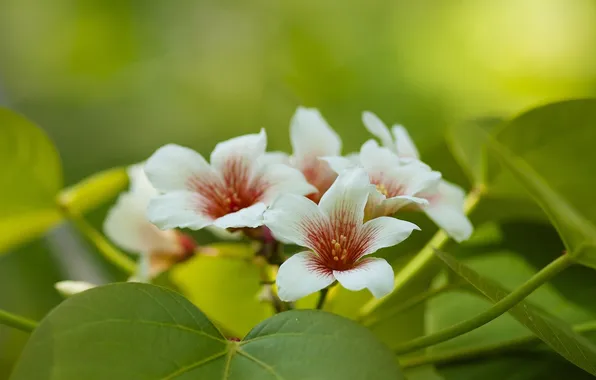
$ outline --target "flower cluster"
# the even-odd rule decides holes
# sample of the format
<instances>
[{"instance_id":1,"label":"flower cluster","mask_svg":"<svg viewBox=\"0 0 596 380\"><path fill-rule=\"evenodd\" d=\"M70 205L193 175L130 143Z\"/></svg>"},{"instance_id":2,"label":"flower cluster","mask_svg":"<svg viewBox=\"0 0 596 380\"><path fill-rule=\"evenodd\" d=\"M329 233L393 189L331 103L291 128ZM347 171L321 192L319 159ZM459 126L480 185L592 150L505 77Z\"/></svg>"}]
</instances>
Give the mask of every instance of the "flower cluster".
<instances>
[{"instance_id":1,"label":"flower cluster","mask_svg":"<svg viewBox=\"0 0 596 380\"><path fill-rule=\"evenodd\" d=\"M233 138L216 145L208 160L200 154L186 147L171 144L160 148L141 166L137 165L130 168L131 190L122 194L106 220L104 229L108 237L123 249L141 254L144 269L138 270L141 280L151 277L191 254L194 246L191 240L176 229L185 228L196 230L207 228L221 235L244 234L249 237L266 236L278 243L290 243L306 248L286 259L280 266L276 277L277 293L282 301L293 301L338 282L349 290L367 289L377 298L392 292L394 269L383 259L368 256L380 249L398 244L419 228L415 224L395 218L394 214L402 209L421 210L458 242L470 237L472 227L463 211L464 191L460 188L442 179L441 174L420 161L418 151L404 128L396 125L390 131L380 119L370 112L363 112L363 124L383 145L372 139L364 143L359 152L341 156L342 141L317 110L299 107L291 121L290 136L293 151L291 155L280 152L267 152L267 137L265 131Z\"/></svg>"}]
</instances>

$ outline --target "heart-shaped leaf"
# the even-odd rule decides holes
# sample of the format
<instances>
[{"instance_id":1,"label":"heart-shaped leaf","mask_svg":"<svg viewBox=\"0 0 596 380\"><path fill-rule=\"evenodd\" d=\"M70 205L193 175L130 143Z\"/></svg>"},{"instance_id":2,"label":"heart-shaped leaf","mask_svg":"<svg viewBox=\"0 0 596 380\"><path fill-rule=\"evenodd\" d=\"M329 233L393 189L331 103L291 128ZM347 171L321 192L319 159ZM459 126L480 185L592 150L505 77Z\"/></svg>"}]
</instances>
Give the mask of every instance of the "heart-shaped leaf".
<instances>
[{"instance_id":1,"label":"heart-shaped leaf","mask_svg":"<svg viewBox=\"0 0 596 380\"><path fill-rule=\"evenodd\" d=\"M12 376L11 380L71 380L110 379L114 380L157 379L294 380L314 379L339 380L388 380L403 379L392 353L365 328L347 319L321 311L305 310L281 313L259 324L240 342L226 340L208 319L186 299L171 290L146 284L124 283L95 288L68 299L49 314L33 334Z\"/></svg>"},{"instance_id":2,"label":"heart-shaped leaf","mask_svg":"<svg viewBox=\"0 0 596 380\"><path fill-rule=\"evenodd\" d=\"M61 215L56 205L55 200L56 195L62 186L62 170L59 156L51 141L39 128L23 117L7 109L0 107L0 182L0 249L1 253L16 245L39 236L61 220Z\"/></svg>"},{"instance_id":3,"label":"heart-shaped leaf","mask_svg":"<svg viewBox=\"0 0 596 380\"><path fill-rule=\"evenodd\" d=\"M596 347L588 340L575 332L567 325L543 312L538 311L526 302L522 301L509 310L510 314L535 334L555 351L568 360L591 374L596 375ZM459 275L493 302L498 302L509 293L497 283L483 276L451 255L444 252L436 251L437 256Z\"/></svg>"}]
</instances>

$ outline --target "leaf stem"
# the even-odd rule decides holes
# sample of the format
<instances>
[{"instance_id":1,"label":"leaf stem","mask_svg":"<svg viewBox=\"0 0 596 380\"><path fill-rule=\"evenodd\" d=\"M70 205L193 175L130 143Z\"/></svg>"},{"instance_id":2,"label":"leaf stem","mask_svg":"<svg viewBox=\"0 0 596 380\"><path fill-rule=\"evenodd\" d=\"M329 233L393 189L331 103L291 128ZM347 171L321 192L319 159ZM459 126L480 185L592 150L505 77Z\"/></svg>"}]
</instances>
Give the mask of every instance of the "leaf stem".
<instances>
[{"instance_id":1,"label":"leaf stem","mask_svg":"<svg viewBox=\"0 0 596 380\"><path fill-rule=\"evenodd\" d=\"M438 344L464 334L482 326L500 316L520 302L540 286L565 269L574 263L568 255L562 255L537 273L522 285L495 304L489 309L473 318L459 323L430 335L420 337L404 343L396 347L394 350L397 355L402 354Z\"/></svg>"},{"instance_id":2,"label":"leaf stem","mask_svg":"<svg viewBox=\"0 0 596 380\"><path fill-rule=\"evenodd\" d=\"M541 341L535 334L527 336L477 347L466 348L444 352L434 353L411 358L405 358L400 360L400 364L403 369L411 368L430 364L437 365L463 361L496 355L512 351L524 349L526 346L535 344ZM591 321L573 326L573 330L578 333L583 333L596 331L596 321Z\"/></svg>"},{"instance_id":3,"label":"leaf stem","mask_svg":"<svg viewBox=\"0 0 596 380\"><path fill-rule=\"evenodd\" d=\"M433 237L396 275L394 281L394 287L392 291L389 295L379 299L373 298L368 302L362 306L359 312L359 316L363 317L371 313L387 300L389 299L391 294L395 293L401 289L407 284L433 260L435 249L440 249L448 242L450 238L445 231L440 229ZM485 191L484 187L481 185L472 190L465 199L464 206L464 211L467 216L477 205Z\"/></svg>"},{"instance_id":4,"label":"leaf stem","mask_svg":"<svg viewBox=\"0 0 596 380\"><path fill-rule=\"evenodd\" d=\"M75 226L80 232L84 234L89 241L94 244L99 251L105 258L130 276L135 275L137 268L136 263L126 255L117 249L80 214L75 214L64 211L67 217Z\"/></svg>"},{"instance_id":5,"label":"leaf stem","mask_svg":"<svg viewBox=\"0 0 596 380\"><path fill-rule=\"evenodd\" d=\"M329 288L327 287L320 290L320 294L316 307L316 309L320 310L323 309L327 296L329 292Z\"/></svg>"},{"instance_id":6,"label":"leaf stem","mask_svg":"<svg viewBox=\"0 0 596 380\"><path fill-rule=\"evenodd\" d=\"M463 285L460 283L447 283L443 285L418 294L408 299L387 311L382 313L379 315L370 315L363 320L363 325L370 328L400 313L402 313L423 303L444 292L458 288Z\"/></svg>"},{"instance_id":7,"label":"leaf stem","mask_svg":"<svg viewBox=\"0 0 596 380\"><path fill-rule=\"evenodd\" d=\"M26 332L31 332L37 327L38 323L34 321L21 316L16 315L0 309L0 323L20 330Z\"/></svg>"}]
</instances>

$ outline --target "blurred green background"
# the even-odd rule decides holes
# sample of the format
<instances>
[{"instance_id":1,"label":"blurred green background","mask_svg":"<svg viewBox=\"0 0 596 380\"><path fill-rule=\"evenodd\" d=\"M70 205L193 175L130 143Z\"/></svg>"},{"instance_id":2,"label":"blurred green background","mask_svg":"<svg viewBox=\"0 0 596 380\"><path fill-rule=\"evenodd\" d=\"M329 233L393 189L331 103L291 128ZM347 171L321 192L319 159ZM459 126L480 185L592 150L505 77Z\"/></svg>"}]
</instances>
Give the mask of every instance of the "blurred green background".
<instances>
[{"instance_id":1,"label":"blurred green background","mask_svg":"<svg viewBox=\"0 0 596 380\"><path fill-rule=\"evenodd\" d=\"M382 0L273 2L265 1L0 0L0 104L21 112L42 127L56 143L62 157L67 184L72 184L99 170L143 160L164 143L175 142L208 153L217 141L267 127L270 149L289 149L288 128L290 117L298 105L318 107L344 140L344 152L355 151L368 136L360 121L360 112L370 109L389 123L403 122L421 149L423 157L448 177L465 185L460 171L437 152L445 152L442 130L447 126L481 116L509 116L532 106L555 100L596 95L596 0L532 0L392 1ZM43 238L0 258L0 307L38 320L60 300L51 285L59 279L72 278L103 282L120 278L118 274L100 262L84 242L65 225ZM6 378L26 338L26 334L0 326L0 379ZM91 218L99 223L105 210L98 210Z\"/></svg>"}]
</instances>

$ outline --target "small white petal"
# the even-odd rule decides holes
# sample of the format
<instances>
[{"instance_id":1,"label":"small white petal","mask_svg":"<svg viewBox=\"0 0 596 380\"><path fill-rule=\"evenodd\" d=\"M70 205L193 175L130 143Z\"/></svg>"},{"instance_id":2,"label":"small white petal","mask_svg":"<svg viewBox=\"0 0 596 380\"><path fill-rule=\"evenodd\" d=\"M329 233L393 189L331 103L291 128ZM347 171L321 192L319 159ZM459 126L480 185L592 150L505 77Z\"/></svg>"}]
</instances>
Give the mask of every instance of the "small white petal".
<instances>
[{"instance_id":1,"label":"small white petal","mask_svg":"<svg viewBox=\"0 0 596 380\"><path fill-rule=\"evenodd\" d=\"M368 258L359 263L357 268L346 271L334 271L333 275L343 287L349 290L358 291L367 288L376 298L380 298L388 294L392 291L394 283L394 273L392 267L388 264L386 260L378 258Z\"/></svg>"},{"instance_id":2,"label":"small white petal","mask_svg":"<svg viewBox=\"0 0 596 380\"><path fill-rule=\"evenodd\" d=\"M213 220L208 216L200 212L201 207L200 203L201 199L198 195L185 191L176 191L167 193L154 198L150 201L147 211L147 215L149 220L161 229L186 228L197 230L212 224Z\"/></svg>"},{"instance_id":3,"label":"small white petal","mask_svg":"<svg viewBox=\"0 0 596 380\"><path fill-rule=\"evenodd\" d=\"M331 273L324 273L313 269L313 253L309 252L301 252L293 255L280 266L276 280L278 291L278 295L281 300L289 302L297 300L322 289L330 285L335 280Z\"/></svg>"},{"instance_id":4,"label":"small white petal","mask_svg":"<svg viewBox=\"0 0 596 380\"><path fill-rule=\"evenodd\" d=\"M320 159L328 163L329 167L338 174L346 170L355 168L360 166L359 163L346 157L334 156L328 156L324 157L320 157Z\"/></svg>"},{"instance_id":5,"label":"small white petal","mask_svg":"<svg viewBox=\"0 0 596 380\"><path fill-rule=\"evenodd\" d=\"M189 180L194 178L207 179L211 179L217 175L202 156L198 153L188 148L173 144L169 144L158 149L148 160L144 167L146 175L153 186L160 191L165 191L188 190Z\"/></svg>"},{"instance_id":6,"label":"small white petal","mask_svg":"<svg viewBox=\"0 0 596 380\"><path fill-rule=\"evenodd\" d=\"M129 192L135 194L135 197L142 199L146 199L147 201L158 194L157 190L153 187L146 175L144 169L145 163L141 163L132 165L127 168L127 172L130 182L129 188Z\"/></svg>"},{"instance_id":7,"label":"small white petal","mask_svg":"<svg viewBox=\"0 0 596 380\"><path fill-rule=\"evenodd\" d=\"M272 232L275 237L284 241L303 246L309 246L308 239L308 235L309 231L314 231L318 228L325 228L329 222L327 217L321 213L319 209L315 203L307 198L293 194L285 194L276 199L264 214L264 223Z\"/></svg>"},{"instance_id":8,"label":"small white petal","mask_svg":"<svg viewBox=\"0 0 596 380\"><path fill-rule=\"evenodd\" d=\"M281 164L290 165L290 158L288 154L284 152L278 151L272 152L267 152L259 158L259 165L277 164Z\"/></svg>"},{"instance_id":9,"label":"small white petal","mask_svg":"<svg viewBox=\"0 0 596 380\"><path fill-rule=\"evenodd\" d=\"M438 205L432 206L424 207L424 211L429 218L441 228L451 237L458 242L466 241L471 235L473 231L473 226L462 210L450 205Z\"/></svg>"},{"instance_id":10,"label":"small white petal","mask_svg":"<svg viewBox=\"0 0 596 380\"><path fill-rule=\"evenodd\" d=\"M332 156L340 155L341 149L341 140L338 135L328 124L317 109L311 108L298 107L292 118L290 125L290 137L293 150L293 156L299 160L303 157Z\"/></svg>"},{"instance_id":11,"label":"small white petal","mask_svg":"<svg viewBox=\"0 0 596 380\"><path fill-rule=\"evenodd\" d=\"M55 283L54 287L62 296L67 297L77 294L92 288L96 287L97 285L82 281L62 281Z\"/></svg>"},{"instance_id":12,"label":"small white petal","mask_svg":"<svg viewBox=\"0 0 596 380\"><path fill-rule=\"evenodd\" d=\"M368 111L364 111L362 115L362 120L367 130L375 136L381 141L382 145L390 149L394 150L395 146L394 142L389 130L383 121L379 118L373 113Z\"/></svg>"},{"instance_id":13,"label":"small white petal","mask_svg":"<svg viewBox=\"0 0 596 380\"><path fill-rule=\"evenodd\" d=\"M380 249L393 246L400 243L409 237L414 230L421 230L418 226L413 223L390 217L379 217L369 221L364 224L363 229L361 233L369 237L370 241L365 252L364 253L365 255L373 253Z\"/></svg>"},{"instance_id":14,"label":"small white petal","mask_svg":"<svg viewBox=\"0 0 596 380\"><path fill-rule=\"evenodd\" d=\"M161 231L150 222L147 217L147 208L149 200L143 196L139 196L138 192L122 193L116 203L109 211L103 225L104 232L109 239L121 248L132 253L169 252L177 252L180 248L174 231Z\"/></svg>"},{"instance_id":15,"label":"small white petal","mask_svg":"<svg viewBox=\"0 0 596 380\"><path fill-rule=\"evenodd\" d=\"M363 144L360 151L360 164L368 171L389 171L394 170L402 165L400 159L393 151L386 147L380 147L375 140L369 140Z\"/></svg>"},{"instance_id":16,"label":"small white petal","mask_svg":"<svg viewBox=\"0 0 596 380\"><path fill-rule=\"evenodd\" d=\"M410 158L419 159L420 155L414 143L406 129L400 125L394 125L392 128L393 135L394 137L398 155L401 157L406 157Z\"/></svg>"},{"instance_id":17,"label":"small white petal","mask_svg":"<svg viewBox=\"0 0 596 380\"><path fill-rule=\"evenodd\" d=\"M307 182L304 176L299 170L283 164L274 164L263 167L260 171L260 176L268 185L267 189L261 198L261 201L266 204L269 204L281 194L290 194L305 195L317 192L317 188Z\"/></svg>"},{"instance_id":18,"label":"small white petal","mask_svg":"<svg viewBox=\"0 0 596 380\"><path fill-rule=\"evenodd\" d=\"M366 208L367 219L370 219L382 216L390 216L392 215L402 208L411 205L416 205L422 207L426 206L430 203L426 199L413 196L402 195L390 198L387 198L377 191L376 194L370 196Z\"/></svg>"},{"instance_id":19,"label":"small white petal","mask_svg":"<svg viewBox=\"0 0 596 380\"><path fill-rule=\"evenodd\" d=\"M361 166L360 158L360 154L355 152L353 152L346 155L345 154L345 158L346 158L356 166Z\"/></svg>"},{"instance_id":20,"label":"small white petal","mask_svg":"<svg viewBox=\"0 0 596 380\"><path fill-rule=\"evenodd\" d=\"M473 231L473 226L465 214L463 209L464 205L465 193L462 188L445 180L441 180L437 188L437 192L429 197L431 204L423 209L426 214L440 227L446 231L456 242L461 242L468 239L471 235Z\"/></svg>"},{"instance_id":21,"label":"small white petal","mask_svg":"<svg viewBox=\"0 0 596 380\"><path fill-rule=\"evenodd\" d=\"M267 143L267 136L265 130L262 128L259 134L249 134L233 138L223 142L218 143L211 154L210 160L212 167L221 172L225 166L227 161L232 158L236 159L240 158L248 163L255 163L259 158L265 154Z\"/></svg>"},{"instance_id":22,"label":"small white petal","mask_svg":"<svg viewBox=\"0 0 596 380\"><path fill-rule=\"evenodd\" d=\"M213 221L213 225L220 228L241 228L245 227L254 228L263 225L263 214L268 206L260 202L233 213L227 214Z\"/></svg>"},{"instance_id":23,"label":"small white petal","mask_svg":"<svg viewBox=\"0 0 596 380\"><path fill-rule=\"evenodd\" d=\"M348 222L362 223L364 216L364 210L369 196L376 188L371 184L367 173L361 167L342 171L329 189L322 197L319 203L319 209L328 216L334 218L340 218L344 221Z\"/></svg>"}]
</instances>

